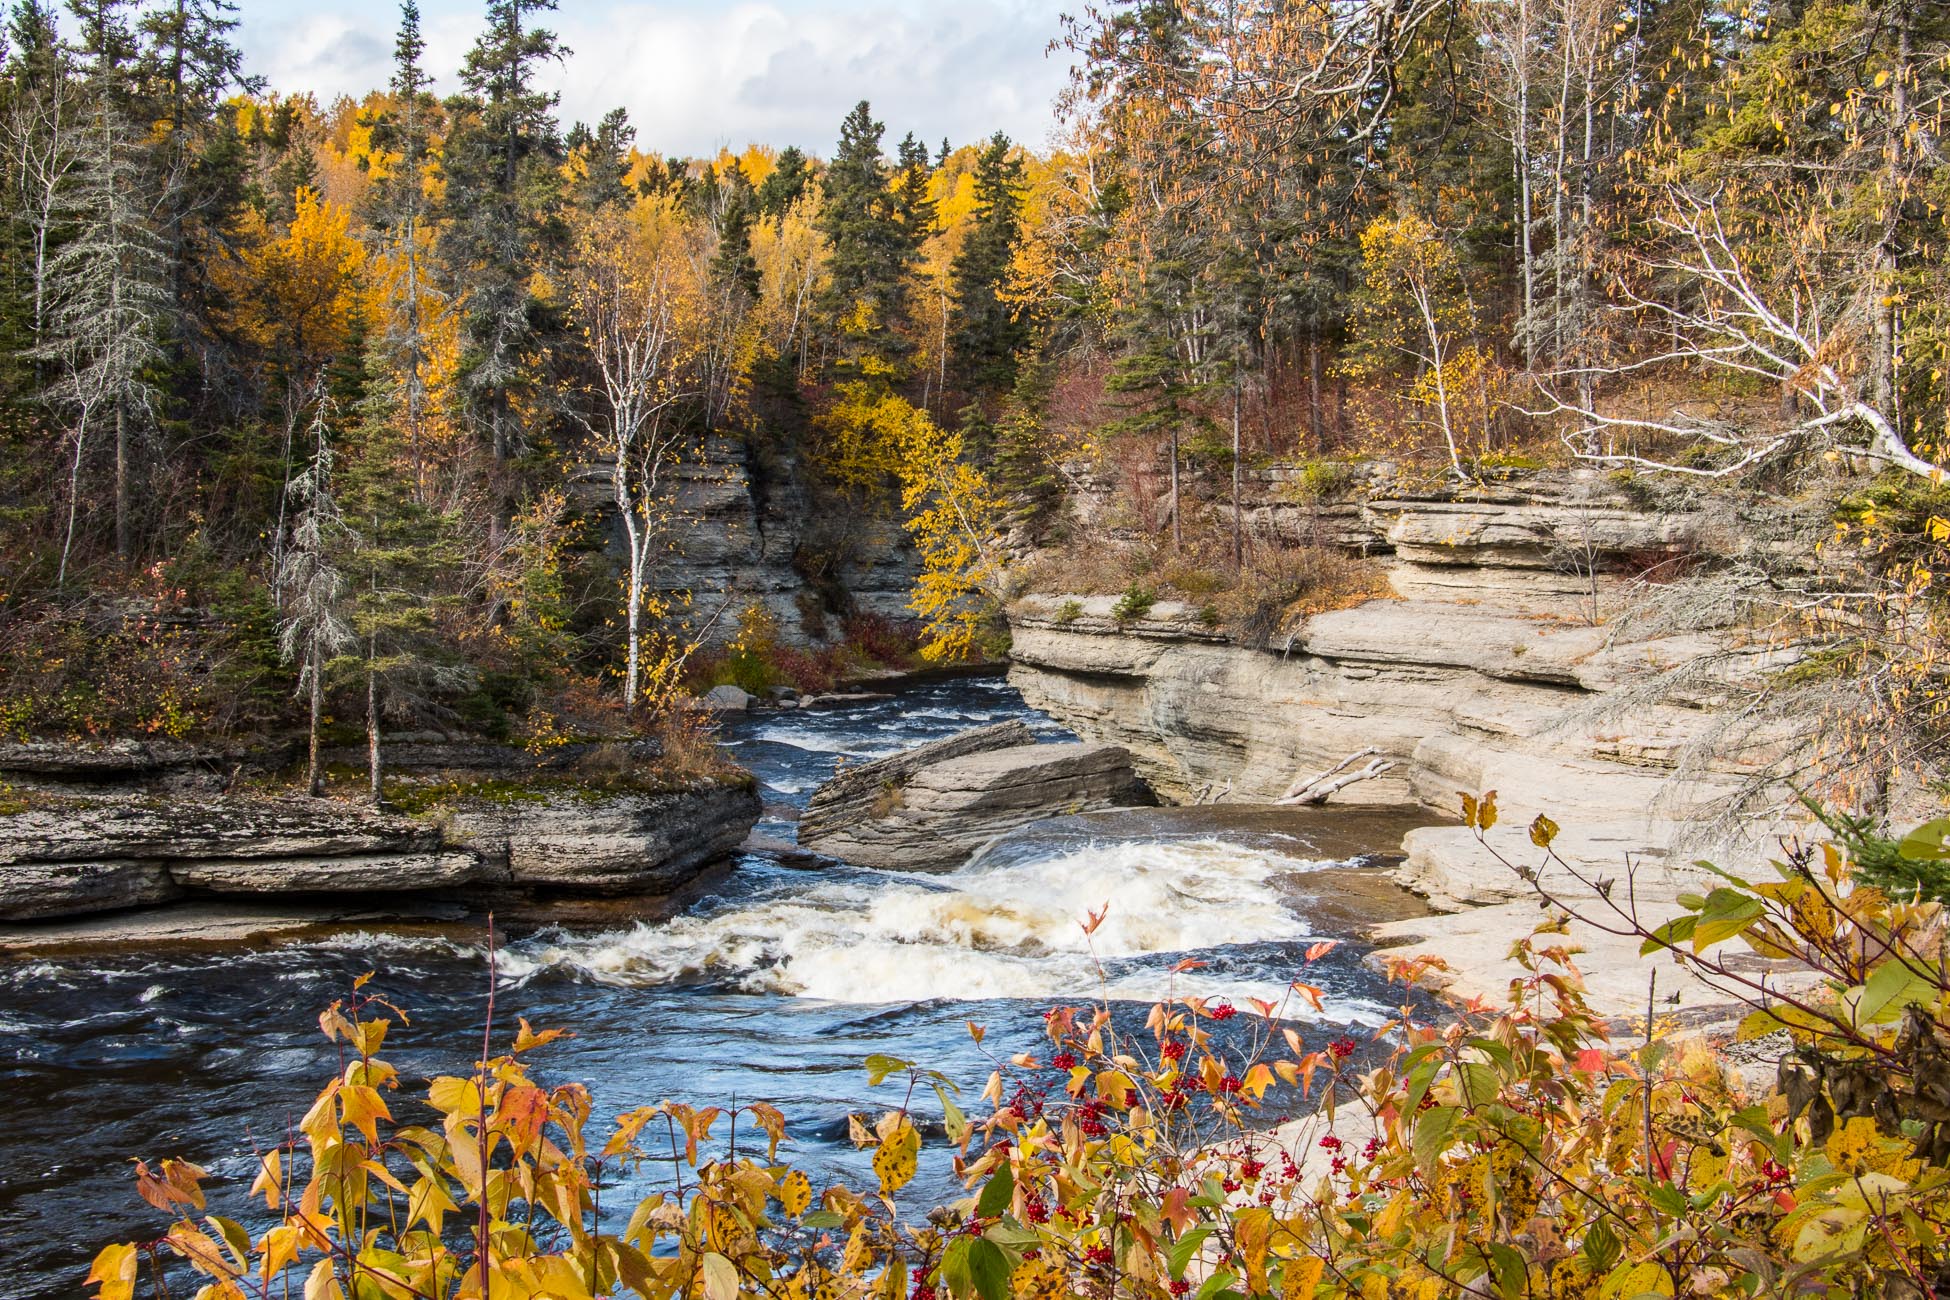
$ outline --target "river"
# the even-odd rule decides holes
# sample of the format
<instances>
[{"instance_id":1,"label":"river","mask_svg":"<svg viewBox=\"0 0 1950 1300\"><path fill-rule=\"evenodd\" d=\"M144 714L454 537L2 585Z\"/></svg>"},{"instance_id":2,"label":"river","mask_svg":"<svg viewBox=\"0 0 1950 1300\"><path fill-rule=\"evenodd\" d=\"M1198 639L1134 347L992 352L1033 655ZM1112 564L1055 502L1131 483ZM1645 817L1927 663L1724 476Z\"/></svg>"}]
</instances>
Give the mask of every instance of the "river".
<instances>
[{"instance_id":1,"label":"river","mask_svg":"<svg viewBox=\"0 0 1950 1300\"><path fill-rule=\"evenodd\" d=\"M996 1056L1036 1048L1044 1008L1105 998L1143 1006L1175 979L1178 991L1280 1001L1309 943L1415 907L1361 864L1420 819L1400 813L1187 809L1062 818L1008 838L950 875L903 875L745 855L664 921L619 924L579 908L574 926L531 917L510 928L498 956L497 1016L575 1031L544 1057L543 1080L583 1079L594 1090L597 1118L668 1097L709 1105L766 1099L785 1111L797 1161L819 1178L871 1183L867 1157L846 1143L846 1115L899 1104L894 1084L870 1089L860 1061L878 1051L916 1060L962 1081L970 1111ZM327 931L271 943L0 956L0 1075L10 1115L0 1130L0 1249L11 1300L77 1297L89 1257L106 1241L156 1236L162 1221L136 1198L128 1159L184 1156L211 1171L212 1210L253 1221L243 1192L254 1172L253 1144L277 1142L335 1068L315 1014L362 973L414 1018L386 1043L408 1089L433 1073L465 1073L478 1051L487 980L485 926L468 920ZM798 809L839 758L874 758L975 725L1021 717L1048 740L1068 737L995 677L936 682L849 708L755 714L726 724L723 740L763 784L766 836L790 841ZM1306 974L1328 993L1326 1024L1287 1003L1307 1036L1382 1023L1401 996L1359 965L1360 946L1345 943ZM956 1194L938 1147L915 1186L921 1197ZM1109 903L1108 915L1087 944L1077 919ZM653 1165L623 1189L640 1193L660 1176ZM1208 965L1171 978L1169 968L1190 955ZM970 1019L989 1029L979 1048L966 1030Z\"/></svg>"}]
</instances>

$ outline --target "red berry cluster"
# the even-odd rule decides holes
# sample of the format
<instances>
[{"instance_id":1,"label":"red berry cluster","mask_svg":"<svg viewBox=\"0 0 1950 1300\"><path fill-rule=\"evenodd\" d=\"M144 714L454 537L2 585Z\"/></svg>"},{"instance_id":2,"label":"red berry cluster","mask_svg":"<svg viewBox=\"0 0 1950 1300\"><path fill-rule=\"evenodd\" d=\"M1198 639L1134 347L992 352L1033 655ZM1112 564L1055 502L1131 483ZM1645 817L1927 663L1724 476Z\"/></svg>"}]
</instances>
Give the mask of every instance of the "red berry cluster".
<instances>
[{"instance_id":1,"label":"red berry cluster","mask_svg":"<svg viewBox=\"0 0 1950 1300\"><path fill-rule=\"evenodd\" d=\"M1098 1245L1086 1248L1085 1255L1087 1262L1093 1265L1108 1266L1113 1262L1114 1256L1112 1249L1107 1246Z\"/></svg>"},{"instance_id":2,"label":"red berry cluster","mask_svg":"<svg viewBox=\"0 0 1950 1300\"><path fill-rule=\"evenodd\" d=\"M1187 1294L1192 1289L1189 1281L1181 1278L1170 1281L1168 1287L1170 1294L1174 1296L1181 1296Z\"/></svg>"},{"instance_id":3,"label":"red berry cluster","mask_svg":"<svg viewBox=\"0 0 1950 1300\"><path fill-rule=\"evenodd\" d=\"M1240 1092L1243 1085L1241 1080L1236 1075L1226 1074L1219 1083L1218 1090L1221 1094L1234 1095Z\"/></svg>"},{"instance_id":4,"label":"red berry cluster","mask_svg":"<svg viewBox=\"0 0 1950 1300\"><path fill-rule=\"evenodd\" d=\"M1229 1020L1238 1014L1237 1008L1227 1003L1220 1003L1210 1008L1208 1013L1211 1019L1218 1021Z\"/></svg>"},{"instance_id":5,"label":"red berry cluster","mask_svg":"<svg viewBox=\"0 0 1950 1300\"><path fill-rule=\"evenodd\" d=\"M1050 1065L1054 1069L1066 1072L1075 1068L1077 1064L1077 1058L1071 1053L1066 1051L1059 1053L1052 1057Z\"/></svg>"},{"instance_id":6,"label":"red berry cluster","mask_svg":"<svg viewBox=\"0 0 1950 1300\"><path fill-rule=\"evenodd\" d=\"M1337 1061L1346 1059L1354 1053L1357 1047L1356 1042L1351 1038L1344 1037L1329 1043L1328 1050Z\"/></svg>"},{"instance_id":7,"label":"red berry cluster","mask_svg":"<svg viewBox=\"0 0 1950 1300\"><path fill-rule=\"evenodd\" d=\"M1161 1058L1167 1062L1179 1062L1186 1056L1187 1046L1183 1041L1167 1041L1161 1048Z\"/></svg>"}]
</instances>

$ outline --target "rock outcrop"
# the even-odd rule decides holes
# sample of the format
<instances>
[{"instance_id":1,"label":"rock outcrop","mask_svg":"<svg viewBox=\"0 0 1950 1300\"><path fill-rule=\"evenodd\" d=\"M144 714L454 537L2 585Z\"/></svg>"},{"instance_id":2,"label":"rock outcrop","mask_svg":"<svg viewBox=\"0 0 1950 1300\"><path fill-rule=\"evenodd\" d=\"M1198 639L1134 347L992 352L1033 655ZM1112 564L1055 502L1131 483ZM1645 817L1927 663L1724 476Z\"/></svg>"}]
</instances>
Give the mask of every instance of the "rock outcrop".
<instances>
[{"instance_id":1,"label":"rock outcrop","mask_svg":"<svg viewBox=\"0 0 1950 1300\"><path fill-rule=\"evenodd\" d=\"M392 895L512 890L614 895L669 893L736 848L759 818L760 801L747 785L716 784L664 793L546 786L499 799L461 797L423 819L387 814L356 806L306 799L117 797L40 800L24 811L0 817L0 921L24 921L146 906L192 897L257 899L309 895Z\"/></svg>"},{"instance_id":2,"label":"rock outcrop","mask_svg":"<svg viewBox=\"0 0 1950 1300\"><path fill-rule=\"evenodd\" d=\"M788 641L824 643L838 638L842 622L827 617L830 604L904 621L919 562L894 500L879 510L837 512L816 503L810 485L812 474L791 450L764 449L746 439L716 436L706 439L699 456L676 467L672 508L681 525L680 545L657 570L654 580L660 592L675 602L715 600L736 592L739 605L709 625L704 635L713 642L728 641L738 633L740 608L750 602L767 608ZM623 547L622 529L616 521L610 463L598 460L583 467L572 480L580 507L603 522L609 549L620 559Z\"/></svg>"},{"instance_id":3,"label":"rock outcrop","mask_svg":"<svg viewBox=\"0 0 1950 1300\"><path fill-rule=\"evenodd\" d=\"M1394 595L1306 618L1265 649L1234 643L1189 607L1160 601L1137 619L1117 620L1112 597L1029 596L1012 609L1012 681L1029 701L1083 736L1129 749L1143 777L1169 798L1266 802L1278 798L1299 775L1320 772L1362 749L1377 749L1393 768L1333 795L1333 803L1414 803L1453 817L1461 791L1499 790L1513 861L1535 858L1522 829L1540 811L1566 827L1558 847L1592 879L1620 877L1634 863L1655 910L1695 878L1687 855L1671 853L1686 829L1732 798L1745 773L1736 757L1670 781L1684 756L1716 724L1712 706L1726 684L1769 667L1761 651L1743 660L1697 634L1618 642L1597 621L1615 612L1621 583L1740 534L1736 521L1637 510L1605 481L1542 475L1527 487L1507 485L1466 498L1381 496L1361 503L1261 504L1253 523L1264 532L1311 535L1381 557ZM1539 913L1529 886L1459 826L1431 826L1408 836L1403 880L1442 909L1478 908L1446 947L1462 966L1530 931ZM1710 651L1713 665L1679 688L1619 710L1606 704L1621 687ZM1614 954L1644 1000L1644 978L1635 950ZM1450 930L1412 922L1399 937L1441 938ZM1471 992L1501 992L1493 971ZM1573 897L1596 897L1564 880Z\"/></svg>"},{"instance_id":4,"label":"rock outcrop","mask_svg":"<svg viewBox=\"0 0 1950 1300\"><path fill-rule=\"evenodd\" d=\"M1036 744L1024 723L1011 722L958 734L893 756L848 768L814 793L799 829L801 846L858 865L893 870L949 871L1003 833L1054 816L1147 804L1155 801L1122 747L1102 744Z\"/></svg>"}]
</instances>

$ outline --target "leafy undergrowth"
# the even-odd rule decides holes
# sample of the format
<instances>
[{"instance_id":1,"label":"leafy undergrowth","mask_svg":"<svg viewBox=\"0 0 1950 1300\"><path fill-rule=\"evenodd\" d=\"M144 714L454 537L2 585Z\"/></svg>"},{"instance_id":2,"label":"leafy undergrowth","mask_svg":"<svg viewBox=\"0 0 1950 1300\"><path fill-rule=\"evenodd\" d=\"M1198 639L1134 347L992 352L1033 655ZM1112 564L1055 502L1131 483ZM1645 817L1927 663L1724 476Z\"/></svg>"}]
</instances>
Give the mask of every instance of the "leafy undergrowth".
<instances>
[{"instance_id":1,"label":"leafy undergrowth","mask_svg":"<svg viewBox=\"0 0 1950 1300\"><path fill-rule=\"evenodd\" d=\"M1045 1051L997 1061L972 1117L949 1079L904 1060L870 1058L870 1079L936 1093L967 1198L916 1217L896 1197L914 1177L923 1138L906 1100L853 1134L871 1157L871 1181L819 1190L786 1157L784 1117L764 1103L728 1110L663 1101L594 1129L587 1088L541 1082L534 1061L560 1032L522 1028L507 1050L407 1101L381 1052L402 1013L360 986L320 1018L344 1061L287 1143L261 1155L254 1184L269 1216L261 1232L203 1213L205 1172L180 1160L136 1167L139 1192L174 1221L162 1237L104 1248L90 1277L101 1300L130 1300L172 1254L201 1275L206 1300L303 1294L309 1300L449 1298L902 1297L1357 1297L1933 1296L1944 1280L1946 1027L1950 1014L1942 909L1851 884L1846 854L1828 845L1777 863L1779 880L1754 884L1731 875L1672 924L1642 928L1623 901L1604 918L1736 995L1755 987L1752 961L1716 955L1737 938L1764 955L1798 957L1827 978L1816 995L1755 996L1748 1032L1788 1031L1797 1051L1776 1094L1746 1098L1710 1052L1645 1031L1617 1044L1586 1005L1561 914L1516 948L1525 971L1500 1010L1465 1009L1439 1026L1403 1015L1375 1035L1386 1059L1372 1069L1352 1038L1310 1043L1273 1008L1172 996L1139 1014L1102 1007L1050 1011ZM1250 1134L1254 1115L1282 1082L1314 1093L1331 1128L1304 1153ZM671 1167L671 1185L623 1214L598 1208L605 1178L655 1159ZM1556 827L1539 818L1532 881L1573 869L1550 851ZM1496 822L1494 794L1467 801L1467 823L1484 831ZM1214 1034L1215 1023L1237 1017L1247 1033Z\"/></svg>"}]
</instances>

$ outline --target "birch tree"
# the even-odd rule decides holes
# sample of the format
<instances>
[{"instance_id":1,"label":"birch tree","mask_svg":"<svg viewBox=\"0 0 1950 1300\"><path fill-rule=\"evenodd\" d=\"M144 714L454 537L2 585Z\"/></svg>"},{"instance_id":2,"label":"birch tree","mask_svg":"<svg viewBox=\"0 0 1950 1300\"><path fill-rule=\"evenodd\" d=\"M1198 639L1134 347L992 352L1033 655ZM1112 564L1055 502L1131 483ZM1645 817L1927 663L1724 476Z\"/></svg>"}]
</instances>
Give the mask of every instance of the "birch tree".
<instances>
[{"instance_id":1,"label":"birch tree","mask_svg":"<svg viewBox=\"0 0 1950 1300\"><path fill-rule=\"evenodd\" d=\"M576 417L611 460L611 489L626 543L624 707L627 714L635 712L643 682L643 643L648 579L653 553L665 542L671 513L669 476L679 462L687 435L675 411L683 399L677 270L681 260L627 215L608 210L591 216L580 233L570 288L571 304L597 377L595 410L578 410Z\"/></svg>"}]
</instances>

